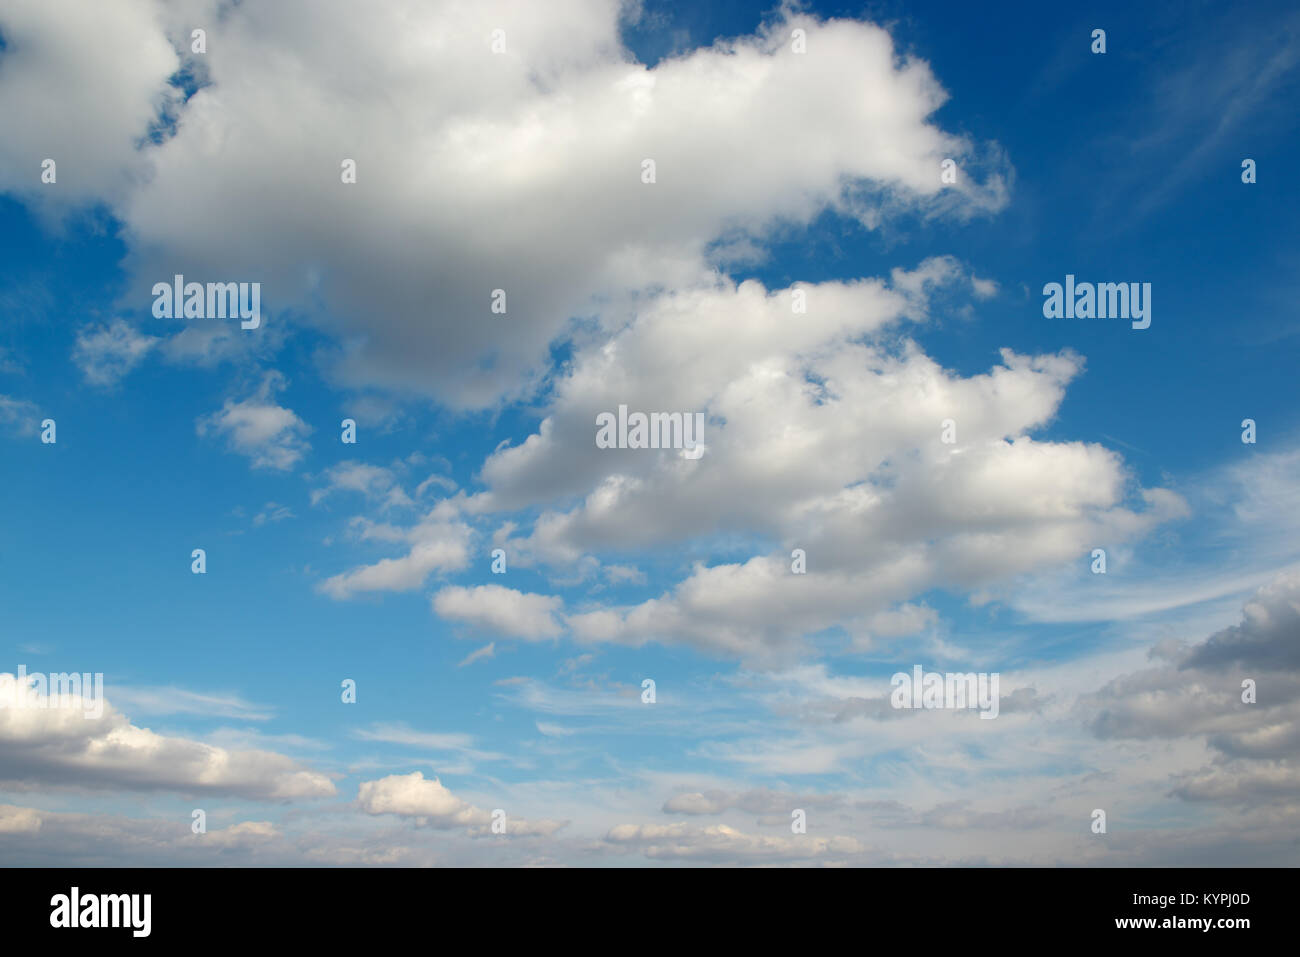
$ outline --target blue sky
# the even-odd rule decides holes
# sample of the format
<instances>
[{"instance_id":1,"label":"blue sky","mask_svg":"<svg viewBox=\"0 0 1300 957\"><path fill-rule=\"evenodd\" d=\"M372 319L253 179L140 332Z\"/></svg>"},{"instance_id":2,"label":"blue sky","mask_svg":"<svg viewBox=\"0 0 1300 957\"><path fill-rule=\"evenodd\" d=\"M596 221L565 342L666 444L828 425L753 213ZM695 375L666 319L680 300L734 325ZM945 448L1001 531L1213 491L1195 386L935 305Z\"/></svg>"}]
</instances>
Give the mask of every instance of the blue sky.
<instances>
[{"instance_id":1,"label":"blue sky","mask_svg":"<svg viewBox=\"0 0 1300 957\"><path fill-rule=\"evenodd\" d=\"M542 15L524 5L379 3L363 22L344 4L132 0L110 13L92 4L9 3L0 14L0 509L0 672L103 672L109 716L66 724L0 710L0 859L15 863L587 864L1295 863L1300 740L1296 230L1300 195L1291 185L1300 19L1287 4L973 8L959 3L761 6L569 1ZM618 407L706 413L705 454L595 449L592 413ZM914 667L1002 675L1001 715L892 710L889 676ZM154 318L151 286L178 273L196 281L261 282L263 322ZM1042 288L1065 279L1151 284L1153 322L1044 318ZM505 317L487 308L496 287L510 295ZM807 575L791 574L791 549L807 550ZM791 289L808 292L808 314L790 311ZM1239 701L1245 678L1261 685L1257 704ZM343 418L358 422L356 445L339 441ZM512 822L503 837L488 830L495 808ZM940 160L953 157L958 181L940 183ZM1106 575L1090 571L1094 547L1107 550ZM191 574L192 549L206 550L207 573Z\"/></svg>"}]
</instances>

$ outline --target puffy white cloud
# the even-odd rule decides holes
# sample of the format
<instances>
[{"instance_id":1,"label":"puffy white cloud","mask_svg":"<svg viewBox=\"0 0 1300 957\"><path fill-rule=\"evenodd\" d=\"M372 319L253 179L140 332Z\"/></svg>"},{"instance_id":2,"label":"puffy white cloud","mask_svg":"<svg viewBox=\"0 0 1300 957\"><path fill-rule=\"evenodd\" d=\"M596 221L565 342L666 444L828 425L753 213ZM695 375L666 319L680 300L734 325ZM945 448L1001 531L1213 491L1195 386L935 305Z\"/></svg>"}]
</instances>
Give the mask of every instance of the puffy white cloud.
<instances>
[{"instance_id":1,"label":"puffy white cloud","mask_svg":"<svg viewBox=\"0 0 1300 957\"><path fill-rule=\"evenodd\" d=\"M227 399L221 410L200 418L195 425L199 436L216 435L225 436L231 450L250 458L254 467L286 471L292 468L303 456L309 447L304 437L312 430L293 411L277 404L274 397L288 385L281 373L272 372L265 374L254 395L242 400Z\"/></svg>"},{"instance_id":2,"label":"puffy white cloud","mask_svg":"<svg viewBox=\"0 0 1300 957\"><path fill-rule=\"evenodd\" d=\"M489 815L453 795L437 778L428 781L420 771L406 775L393 775L377 780L360 783L357 802L365 812L372 815L389 814L426 819L435 827L466 826L490 820Z\"/></svg>"},{"instance_id":3,"label":"puffy white cloud","mask_svg":"<svg viewBox=\"0 0 1300 957\"><path fill-rule=\"evenodd\" d=\"M536 640L557 637L563 632L557 618L563 603L559 597L525 593L494 584L471 587L453 586L443 588L432 599L433 610L442 618L466 623L478 629L490 631L508 637Z\"/></svg>"},{"instance_id":4,"label":"puffy white cloud","mask_svg":"<svg viewBox=\"0 0 1300 957\"><path fill-rule=\"evenodd\" d=\"M76 694L54 697L30 676L27 688L20 688L16 675L0 672L0 778L9 786L19 788L73 787L219 794L262 800L310 798L334 795L336 789L329 778L279 754L260 750L232 750L184 738L165 736L135 725L100 697L98 709L92 694Z\"/></svg>"},{"instance_id":5,"label":"puffy white cloud","mask_svg":"<svg viewBox=\"0 0 1300 957\"><path fill-rule=\"evenodd\" d=\"M13 179L0 187L34 189L41 154L64 156L60 180L81 195L102 194L126 223L135 280L122 304L142 305L151 283L179 272L201 279L261 281L267 305L310 313L342 341L336 371L344 383L390 387L474 407L528 392L539 380L549 344L570 322L629 290L708 282L708 246L720 238L739 249L778 223L807 223L828 207L871 224L899 205L934 214L994 210L1005 201L1004 162L991 150L944 132L929 119L947 98L924 61L899 56L884 29L786 11L756 35L725 40L646 68L621 46L618 0L561 0L538 12L526 4L375 1L361 23L346 0L250 0L204 18L209 51L193 58L179 11L136 0L108 19L100 4L76 4L80 20L25 1L0 18L11 44L0 72L0 95L25 135L9 146ZM166 81L182 64L201 72L202 87L186 101ZM964 172L955 186L942 187L937 170L946 157L958 158ZM796 24L807 31L809 54L793 54L788 37ZM507 291L507 316L489 312L491 292ZM356 185L339 179L343 159L357 161ZM134 145L162 117L160 141ZM655 184L640 180L646 158L658 164ZM490 36L504 29L506 52L492 53ZM136 51L124 65L115 49Z\"/></svg>"},{"instance_id":6,"label":"puffy white cloud","mask_svg":"<svg viewBox=\"0 0 1300 957\"><path fill-rule=\"evenodd\" d=\"M328 578L317 587L335 599L347 599L359 593L374 591L408 591L420 588L431 574L438 571L456 571L465 568L469 560L469 547L472 531L466 524L452 519L450 510L436 506L420 523L407 530L372 527L366 527L362 535L383 540L409 542L411 547L405 556L383 559Z\"/></svg>"},{"instance_id":7,"label":"puffy white cloud","mask_svg":"<svg viewBox=\"0 0 1300 957\"><path fill-rule=\"evenodd\" d=\"M605 552L745 536L758 544L754 558L717 565L700 564L670 592L631 607L585 607L566 620L577 638L592 641L684 641L717 653L756 659L795 653L803 637L839 625L857 635L900 625L874 617L933 587L974 588L1080 558L1095 542L1122 543L1181 513L1185 505L1173 492L1136 488L1117 454L1099 445L1038 439L1029 434L1048 425L1084 362L1075 354L1025 356L1003 349L1000 363L984 374L962 377L940 367L903 334L908 323L928 322L935 298L945 290L969 290L970 278L953 259L934 259L880 281L820 284L770 292L754 281L673 292L650 301L612 338L580 347L554 387L548 413L533 436L490 455L481 472L488 490L464 500L467 513L482 515L543 505L530 530L501 539L516 561L570 569ZM625 405L630 410L707 414L703 456L693 461L667 450L603 449L595 444L596 417ZM795 547L806 551L808 574L791 574L790 555ZM807 295L808 313L792 312L795 291Z\"/></svg>"},{"instance_id":8,"label":"puffy white cloud","mask_svg":"<svg viewBox=\"0 0 1300 957\"><path fill-rule=\"evenodd\" d=\"M12 0L0 12L0 27L7 46L0 60L0 114L6 118L6 134L0 144L0 190L14 191L28 199L62 208L99 199L121 200L144 165L139 148L157 118L178 96L166 81L182 64L166 35L161 6L154 0L127 0L110 6L86 0L55 5L34 0ZM57 183L41 183L42 162L49 157L57 163Z\"/></svg>"},{"instance_id":9,"label":"puffy white cloud","mask_svg":"<svg viewBox=\"0 0 1300 957\"><path fill-rule=\"evenodd\" d=\"M358 803L362 810L371 815L391 814L415 820L421 824L441 829L464 828L467 835L476 837L491 834L492 814L457 797L436 778L428 781L420 771L405 775L391 775L375 781L361 782L358 795ZM542 820L530 821L506 815L506 834L512 836L550 836L568 822Z\"/></svg>"},{"instance_id":10,"label":"puffy white cloud","mask_svg":"<svg viewBox=\"0 0 1300 957\"><path fill-rule=\"evenodd\" d=\"M201 838L205 844L224 849L254 847L274 841L283 837L272 821L247 821L237 823L228 827L210 830Z\"/></svg>"}]
</instances>

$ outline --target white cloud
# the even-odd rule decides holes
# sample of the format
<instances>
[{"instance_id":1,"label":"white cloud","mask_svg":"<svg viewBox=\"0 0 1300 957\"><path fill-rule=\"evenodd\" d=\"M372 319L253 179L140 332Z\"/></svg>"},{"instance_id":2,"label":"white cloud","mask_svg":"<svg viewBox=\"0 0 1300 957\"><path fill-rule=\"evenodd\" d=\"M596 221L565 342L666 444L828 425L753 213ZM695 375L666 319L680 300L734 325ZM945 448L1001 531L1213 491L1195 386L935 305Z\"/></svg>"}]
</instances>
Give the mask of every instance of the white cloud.
<instances>
[{"instance_id":1,"label":"white cloud","mask_svg":"<svg viewBox=\"0 0 1300 957\"><path fill-rule=\"evenodd\" d=\"M282 836L273 823L269 821L244 821L225 828L213 829L202 836L204 844L224 849L237 848L260 845L277 840Z\"/></svg>"},{"instance_id":2,"label":"white cloud","mask_svg":"<svg viewBox=\"0 0 1300 957\"><path fill-rule=\"evenodd\" d=\"M409 530L367 529L369 536L385 540L406 541L412 545L406 556L386 558L328 578L317 587L335 599L347 599L359 593L374 591L408 591L420 588L431 574L437 571L459 571L468 565L471 529L462 522L451 520L449 511L435 507L423 521Z\"/></svg>"},{"instance_id":3,"label":"white cloud","mask_svg":"<svg viewBox=\"0 0 1300 957\"><path fill-rule=\"evenodd\" d=\"M1177 613L1211 615L1219 608L1231 615L1264 582L1300 565L1300 449L1284 448L1217 466L1182 481L1181 504L1170 502L1172 518L1189 519L1173 527L1162 541L1147 543L1141 550L1107 546L1109 574L1094 576L1084 555L1072 568L1040 570L987 592L985 599L1002 601L1031 622L1090 622L1174 619Z\"/></svg>"},{"instance_id":4,"label":"white cloud","mask_svg":"<svg viewBox=\"0 0 1300 957\"><path fill-rule=\"evenodd\" d=\"M428 781L420 771L405 775L393 775L374 781L362 782L359 789L358 803L362 810L371 815L390 814L415 819L418 823L441 829L464 828L472 836L491 835L492 814L457 797L436 778ZM566 822L552 821L528 821L507 815L505 834L515 836L548 836L563 827Z\"/></svg>"},{"instance_id":5,"label":"white cloud","mask_svg":"<svg viewBox=\"0 0 1300 957\"><path fill-rule=\"evenodd\" d=\"M350 491L364 495L368 499L379 499L386 507L407 506L415 504L400 485L391 469L355 461L346 461L330 467L324 475L326 485L313 490L310 497L313 505L318 504L333 492Z\"/></svg>"},{"instance_id":6,"label":"white cloud","mask_svg":"<svg viewBox=\"0 0 1300 957\"><path fill-rule=\"evenodd\" d=\"M0 71L0 115L6 117L6 135L0 143L0 189L17 192L28 200L65 207L102 198L122 201L134 176L145 167L137 146L161 111L177 97L166 81L182 64L165 33L159 4L153 0L125 0L110 7L89 0L53 5L36 0L12 0L0 12L0 28L8 44ZM57 183L41 183L42 163L47 157L57 162Z\"/></svg>"},{"instance_id":7,"label":"white cloud","mask_svg":"<svg viewBox=\"0 0 1300 957\"><path fill-rule=\"evenodd\" d=\"M253 527L259 527L268 523L275 523L295 516L292 509L274 502L268 502L252 519Z\"/></svg>"},{"instance_id":8,"label":"white cloud","mask_svg":"<svg viewBox=\"0 0 1300 957\"><path fill-rule=\"evenodd\" d=\"M231 449L250 458L254 467L288 471L303 457L309 447L305 437L312 430L292 411L275 403L274 396L285 388L286 382L279 372L266 373L254 396L238 401L227 399L221 410L199 419L195 427L200 437L211 434L224 435Z\"/></svg>"},{"instance_id":9,"label":"white cloud","mask_svg":"<svg viewBox=\"0 0 1300 957\"><path fill-rule=\"evenodd\" d=\"M439 751L468 749L472 743L472 737L462 733L441 733L419 732L400 724L381 724L354 732L354 736L362 740L409 745Z\"/></svg>"},{"instance_id":10,"label":"white cloud","mask_svg":"<svg viewBox=\"0 0 1300 957\"><path fill-rule=\"evenodd\" d=\"M119 319L108 325L96 328L85 327L78 334L72 356L87 382L100 387L111 387L135 368L159 342L158 338L140 334L130 325Z\"/></svg>"},{"instance_id":11,"label":"white cloud","mask_svg":"<svg viewBox=\"0 0 1300 957\"><path fill-rule=\"evenodd\" d=\"M373 781L361 781L356 801L367 814L397 814L405 817L429 819L436 827L450 827L484 823L491 816L461 800L445 788L437 778L428 781L419 770L407 775L392 775Z\"/></svg>"},{"instance_id":12,"label":"white cloud","mask_svg":"<svg viewBox=\"0 0 1300 957\"><path fill-rule=\"evenodd\" d=\"M257 335L251 335L241 329L237 323L179 320L187 324L182 329L162 339L158 347L160 355L168 362L178 365L193 365L202 368L213 368L223 363L248 364L258 360L269 362L287 337L283 326L269 323L265 315ZM168 327L174 324L167 321Z\"/></svg>"},{"instance_id":13,"label":"white cloud","mask_svg":"<svg viewBox=\"0 0 1300 957\"><path fill-rule=\"evenodd\" d=\"M269 720L274 714L274 709L248 702L237 695L199 692L173 687L139 687L123 686L114 688L114 697L118 704L136 714L161 715L188 714L256 721Z\"/></svg>"},{"instance_id":14,"label":"white cloud","mask_svg":"<svg viewBox=\"0 0 1300 957\"><path fill-rule=\"evenodd\" d=\"M72 696L51 700L34 684L27 689L26 706L17 705L21 693L15 675L0 672L0 776L8 786L22 788L62 786L115 790L159 790L230 795L259 800L325 797L335 794L335 786L325 774L315 772L280 754L258 750L231 750L183 738L165 736L135 725L104 700L99 717L87 716L89 700Z\"/></svg>"},{"instance_id":15,"label":"white cloud","mask_svg":"<svg viewBox=\"0 0 1300 957\"><path fill-rule=\"evenodd\" d=\"M754 36L725 40L646 68L621 46L618 0L558 0L547 5L373 2L362 25L346 0L246 2L207 17L208 53L190 57L178 12L137 0L106 22L96 3L77 4L75 19L23 2L0 21L13 44L0 77L0 99L25 135L8 146L9 187L37 196L40 154L58 152L69 195L103 194L127 225L133 283L123 302L139 306L153 282L176 273L260 280L268 304L336 317L322 324L346 342L335 355L339 380L357 386L379 385L477 407L527 392L538 382L550 342L596 302L629 290L709 281L708 248L718 238L740 247L784 223L807 223L828 207L874 226L884 210L901 207L966 216L1004 204L1006 165L993 150L944 132L929 120L947 97L924 61L899 55L884 29L785 12ZM165 80L184 62L202 69L205 85L182 105ZM164 109L179 119L159 143L132 147ZM958 158L964 173L955 187L942 187L937 170L946 157ZM489 313L490 293L507 290L508 317ZM809 55L790 51L790 30L807 30ZM492 54L488 39L495 28L506 30L507 53ZM339 182L344 157L359 164L356 185ZM645 158L657 163L657 183L640 182ZM106 60L113 48L136 51L130 64ZM338 37L347 37L347 58L337 55Z\"/></svg>"},{"instance_id":16,"label":"white cloud","mask_svg":"<svg viewBox=\"0 0 1300 957\"><path fill-rule=\"evenodd\" d=\"M1074 354L1025 356L1003 349L1000 363L984 374L964 378L942 368L901 334L907 322L927 322L936 292L970 282L953 260L929 260L911 272L896 270L890 280L805 286L809 312L792 321L792 290L768 291L756 282L677 292L651 301L611 340L580 347L556 384L547 417L523 443L496 450L481 470L488 490L466 500L466 512L484 514L582 498L575 508L544 507L529 532L501 542L520 565L535 561L570 569L601 551L672 546L740 535L777 543L777 550L712 567L701 564L671 591L632 607L588 606L569 615L568 626L581 641L684 641L714 653L754 659L785 657L800 651L803 637L838 625L860 633L863 622L933 587L971 589L1079 558L1098 540L1119 545L1184 512L1182 500L1169 491L1136 487L1117 454L1099 445L1036 439L1030 434L1050 423L1083 362ZM707 412L706 454L696 462L654 450L606 450L594 445L596 415L619 407ZM791 574L790 553L805 549L809 573ZM942 422L953 419L957 441L943 442Z\"/></svg>"},{"instance_id":17,"label":"white cloud","mask_svg":"<svg viewBox=\"0 0 1300 957\"><path fill-rule=\"evenodd\" d=\"M644 585L647 580L646 574L635 567L622 565L608 565L603 568L603 572L608 581L615 584L627 583L637 585Z\"/></svg>"},{"instance_id":18,"label":"white cloud","mask_svg":"<svg viewBox=\"0 0 1300 957\"><path fill-rule=\"evenodd\" d=\"M488 644L481 647L472 652L459 662L458 667L464 667L478 661L492 658L495 654L495 642L489 642Z\"/></svg>"},{"instance_id":19,"label":"white cloud","mask_svg":"<svg viewBox=\"0 0 1300 957\"><path fill-rule=\"evenodd\" d=\"M432 600L433 609L441 618L467 623L478 629L489 631L508 637L536 640L557 637L563 632L556 616L561 611L562 601L559 597L525 593L497 585L483 585L470 588L454 586L441 589Z\"/></svg>"},{"instance_id":20,"label":"white cloud","mask_svg":"<svg viewBox=\"0 0 1300 957\"><path fill-rule=\"evenodd\" d=\"M577 729L567 727L550 722L546 722L536 721L535 725L538 731L542 734L548 737L566 737L577 733Z\"/></svg>"},{"instance_id":21,"label":"white cloud","mask_svg":"<svg viewBox=\"0 0 1300 957\"><path fill-rule=\"evenodd\" d=\"M0 429L18 437L26 437L36 434L41 418L39 407L30 401L0 394Z\"/></svg>"}]
</instances>

